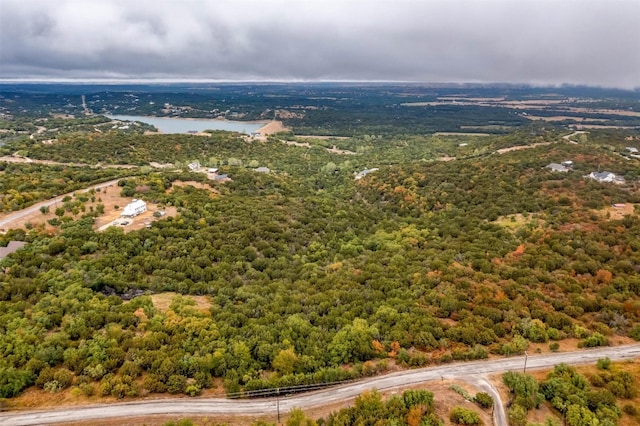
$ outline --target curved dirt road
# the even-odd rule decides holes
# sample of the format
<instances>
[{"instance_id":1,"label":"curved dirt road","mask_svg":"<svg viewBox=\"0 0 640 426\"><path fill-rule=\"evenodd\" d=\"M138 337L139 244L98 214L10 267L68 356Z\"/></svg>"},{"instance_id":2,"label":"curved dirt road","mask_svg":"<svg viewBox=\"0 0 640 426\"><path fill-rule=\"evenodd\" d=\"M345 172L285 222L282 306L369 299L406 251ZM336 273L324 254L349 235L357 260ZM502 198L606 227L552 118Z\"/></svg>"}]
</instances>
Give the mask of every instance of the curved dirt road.
<instances>
[{"instance_id":1,"label":"curved dirt road","mask_svg":"<svg viewBox=\"0 0 640 426\"><path fill-rule=\"evenodd\" d=\"M38 211L42 207L50 207L57 203L62 203L64 197L73 195L75 193L81 193L90 191L92 189L99 189L117 184L120 178L118 178L82 189L58 196L52 199L39 202L27 208L13 212L1 218L0 219L0 229L5 229L10 228L13 222Z\"/></svg>"},{"instance_id":2,"label":"curved dirt road","mask_svg":"<svg viewBox=\"0 0 640 426\"><path fill-rule=\"evenodd\" d=\"M227 415L276 414L276 400L272 398L255 400L234 400L211 398L169 398L161 400L153 400L36 411L0 414L0 425L11 426L58 423L124 417L135 417L166 414L177 415ZM306 409L351 399L368 389L388 390L400 388L409 385L446 378L467 381L480 387L484 390L491 390L492 386L487 386L486 375L508 371L515 371L524 369L525 356L447 365L399 372L380 377L369 378L358 382L306 394L279 398L279 409L282 414L295 407ZM595 363L600 358L608 357L613 360L640 358L640 344L610 347L570 352L528 356L527 369L538 369L549 368L560 363L575 364ZM492 390L496 404L494 408L495 425L506 426L503 406Z\"/></svg>"}]
</instances>

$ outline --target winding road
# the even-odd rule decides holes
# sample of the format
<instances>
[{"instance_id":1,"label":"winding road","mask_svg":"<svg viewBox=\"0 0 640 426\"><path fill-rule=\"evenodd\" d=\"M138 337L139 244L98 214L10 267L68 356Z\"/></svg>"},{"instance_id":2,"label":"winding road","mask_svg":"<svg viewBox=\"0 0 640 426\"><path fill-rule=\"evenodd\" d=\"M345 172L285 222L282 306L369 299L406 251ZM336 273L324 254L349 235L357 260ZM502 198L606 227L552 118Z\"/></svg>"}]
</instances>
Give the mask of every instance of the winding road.
<instances>
[{"instance_id":1,"label":"winding road","mask_svg":"<svg viewBox=\"0 0 640 426\"><path fill-rule=\"evenodd\" d=\"M7 426L33 425L72 422L124 417L138 417L154 415L276 415L278 404L280 413L285 413L295 407L306 409L348 400L355 397L366 390L375 389L382 391L396 389L433 380L452 379L466 381L491 394L494 398L494 425L507 426L503 405L496 390L487 378L489 374L521 370L526 369L541 369L550 368L560 363L575 364L595 363L599 359L607 357L613 360L640 358L640 344L633 344L614 347L609 347L569 352L524 356L446 365L403 371L314 392L276 399L271 398L248 400L233 400L218 398L173 398L65 408L48 410L15 412L0 414L0 424Z\"/></svg>"}]
</instances>

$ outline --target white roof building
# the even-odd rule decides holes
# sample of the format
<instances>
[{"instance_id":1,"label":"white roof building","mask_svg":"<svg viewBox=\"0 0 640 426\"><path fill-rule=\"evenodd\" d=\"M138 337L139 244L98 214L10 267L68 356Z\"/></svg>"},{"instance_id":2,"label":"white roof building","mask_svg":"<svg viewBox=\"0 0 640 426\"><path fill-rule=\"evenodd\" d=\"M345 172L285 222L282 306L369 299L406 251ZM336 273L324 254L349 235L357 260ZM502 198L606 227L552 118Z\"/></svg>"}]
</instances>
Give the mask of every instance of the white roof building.
<instances>
[{"instance_id":1,"label":"white roof building","mask_svg":"<svg viewBox=\"0 0 640 426\"><path fill-rule=\"evenodd\" d=\"M143 200L133 199L131 203L126 206L123 211L122 216L134 217L139 215L147 210L146 204Z\"/></svg>"},{"instance_id":2,"label":"white roof building","mask_svg":"<svg viewBox=\"0 0 640 426\"><path fill-rule=\"evenodd\" d=\"M554 172L568 172L569 170L570 169L561 164L555 163L550 163L550 164L545 167L547 168Z\"/></svg>"},{"instance_id":3,"label":"white roof building","mask_svg":"<svg viewBox=\"0 0 640 426\"><path fill-rule=\"evenodd\" d=\"M607 182L624 183L624 178L613 173L606 171L601 172L592 172L587 176L590 178L596 180L600 182Z\"/></svg>"},{"instance_id":4,"label":"white roof building","mask_svg":"<svg viewBox=\"0 0 640 426\"><path fill-rule=\"evenodd\" d=\"M379 170L379 168L372 168L370 169L366 169L360 172L355 174L355 179L357 180L361 179L367 175L371 173Z\"/></svg>"}]
</instances>

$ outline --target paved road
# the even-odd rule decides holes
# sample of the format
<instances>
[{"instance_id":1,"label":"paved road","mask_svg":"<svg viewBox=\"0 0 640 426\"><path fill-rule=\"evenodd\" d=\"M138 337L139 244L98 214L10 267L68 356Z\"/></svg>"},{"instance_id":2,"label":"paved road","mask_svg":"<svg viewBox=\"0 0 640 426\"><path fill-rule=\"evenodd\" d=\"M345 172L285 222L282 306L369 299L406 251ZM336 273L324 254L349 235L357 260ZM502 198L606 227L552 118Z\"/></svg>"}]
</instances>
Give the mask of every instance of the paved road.
<instances>
[{"instance_id":1,"label":"paved road","mask_svg":"<svg viewBox=\"0 0 640 426\"><path fill-rule=\"evenodd\" d=\"M168 398L161 400L152 400L66 408L60 409L0 414L0 424L7 426L46 424L123 417L130 417L169 414L174 415L246 415L259 414L276 416L276 399L242 400L232 400L212 398ZM493 394L496 404L494 412L497 426L506 426L503 408L496 391L485 378L488 374L520 370L524 368L525 356L447 365L404 371L367 379L358 382L306 394L280 398L279 405L281 414L295 407L306 409L351 399L368 389L388 390L397 389L409 385L445 378L449 379L466 380ZM640 344L627 345L570 352L527 356L527 369L538 369L549 368L560 363L577 364L594 363L601 358L608 357L613 360L640 358Z\"/></svg>"},{"instance_id":2,"label":"paved road","mask_svg":"<svg viewBox=\"0 0 640 426\"><path fill-rule=\"evenodd\" d=\"M109 181L94 185L81 190L77 190L67 194L60 195L55 198L37 203L27 208L12 213L4 217L0 218L0 229L9 229L14 221L21 219L38 211L42 206L50 207L58 203L62 203L65 196L69 196L79 192L87 192L94 189L104 188L118 183L119 179L115 179Z\"/></svg>"}]
</instances>

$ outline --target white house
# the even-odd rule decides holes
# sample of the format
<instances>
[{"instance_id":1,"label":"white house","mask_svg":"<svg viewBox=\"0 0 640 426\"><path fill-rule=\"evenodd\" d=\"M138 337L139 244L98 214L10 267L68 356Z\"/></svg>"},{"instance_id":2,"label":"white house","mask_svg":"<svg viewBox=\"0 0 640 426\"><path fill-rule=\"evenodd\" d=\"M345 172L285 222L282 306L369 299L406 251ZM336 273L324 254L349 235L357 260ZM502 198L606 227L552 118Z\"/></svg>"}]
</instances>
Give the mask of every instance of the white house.
<instances>
[{"instance_id":1,"label":"white house","mask_svg":"<svg viewBox=\"0 0 640 426\"><path fill-rule=\"evenodd\" d=\"M126 206L123 211L122 216L130 217L134 217L139 215L147 210L146 204L143 200L133 199L131 203Z\"/></svg>"},{"instance_id":2,"label":"white house","mask_svg":"<svg viewBox=\"0 0 640 426\"><path fill-rule=\"evenodd\" d=\"M606 171L601 172L592 172L587 176L590 178L596 180L600 182L609 182L622 183L624 182L624 178L613 173Z\"/></svg>"},{"instance_id":3,"label":"white house","mask_svg":"<svg viewBox=\"0 0 640 426\"><path fill-rule=\"evenodd\" d=\"M355 174L355 179L357 180L361 179L367 175L371 173L379 170L379 168L372 168L370 169L366 169L360 172Z\"/></svg>"},{"instance_id":4,"label":"white house","mask_svg":"<svg viewBox=\"0 0 640 426\"><path fill-rule=\"evenodd\" d=\"M550 163L550 164L545 167L547 168L554 172L568 172L569 170L570 169L561 164L555 163Z\"/></svg>"},{"instance_id":5,"label":"white house","mask_svg":"<svg viewBox=\"0 0 640 426\"><path fill-rule=\"evenodd\" d=\"M639 151L637 148L633 147L626 147L626 151L628 151L628 152L633 154L637 154Z\"/></svg>"}]
</instances>

